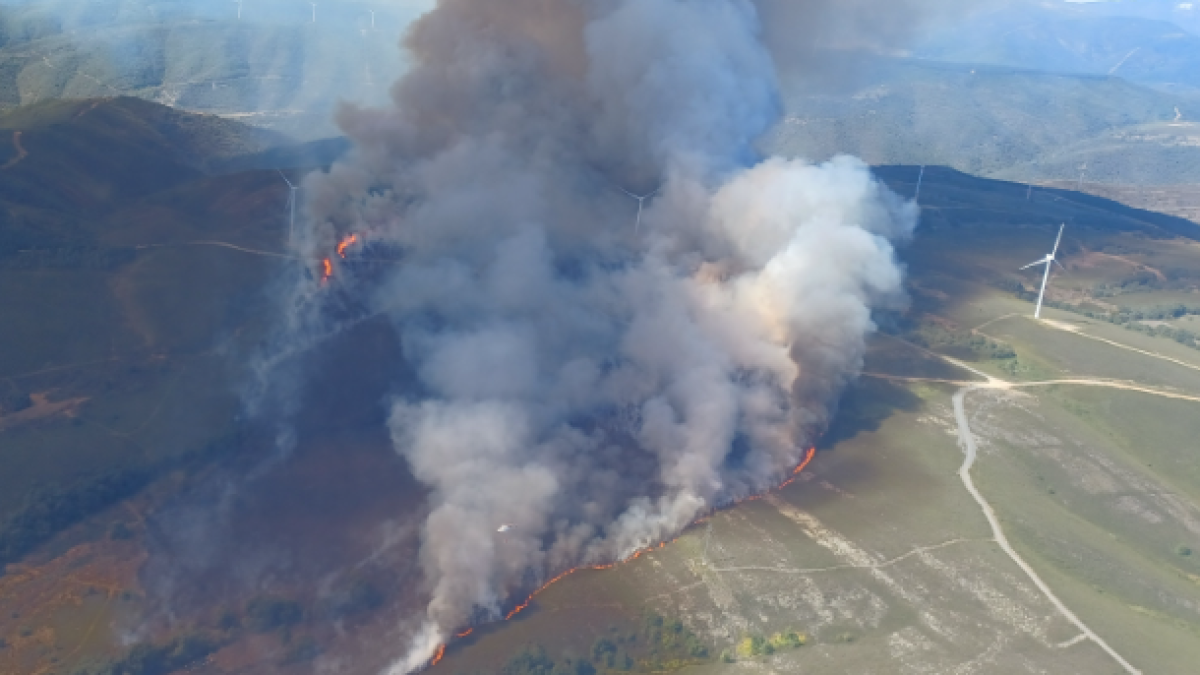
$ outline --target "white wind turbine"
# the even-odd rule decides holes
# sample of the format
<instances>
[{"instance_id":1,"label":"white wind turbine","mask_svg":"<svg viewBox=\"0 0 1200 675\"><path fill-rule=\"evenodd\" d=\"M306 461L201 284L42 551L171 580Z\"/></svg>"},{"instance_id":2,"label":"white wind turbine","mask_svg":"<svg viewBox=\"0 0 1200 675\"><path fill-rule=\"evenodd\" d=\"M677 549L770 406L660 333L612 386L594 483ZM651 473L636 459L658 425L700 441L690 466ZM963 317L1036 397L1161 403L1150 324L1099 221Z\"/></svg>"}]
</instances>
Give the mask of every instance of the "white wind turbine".
<instances>
[{"instance_id":1,"label":"white wind turbine","mask_svg":"<svg viewBox=\"0 0 1200 675\"><path fill-rule=\"evenodd\" d=\"M639 196L619 186L616 186L619 190L638 202L638 209L635 227L635 233L640 232L640 223L644 206L645 200L652 197L662 190L661 186L650 193Z\"/></svg>"},{"instance_id":2,"label":"white wind turbine","mask_svg":"<svg viewBox=\"0 0 1200 675\"><path fill-rule=\"evenodd\" d=\"M315 23L316 13L316 9L317 3L313 2L308 3L310 4L312 8L312 12L311 23Z\"/></svg>"},{"instance_id":3,"label":"white wind turbine","mask_svg":"<svg viewBox=\"0 0 1200 675\"><path fill-rule=\"evenodd\" d=\"M242 0L232 0L237 6L237 20L240 21L241 14L242 8Z\"/></svg>"},{"instance_id":4,"label":"white wind turbine","mask_svg":"<svg viewBox=\"0 0 1200 675\"><path fill-rule=\"evenodd\" d=\"M277 171L281 177L289 187L289 196L288 205L290 213L289 220L289 235L288 242L290 247L293 241L297 191L299 190L299 186L293 184L282 171L277 169Z\"/></svg>"},{"instance_id":5,"label":"white wind turbine","mask_svg":"<svg viewBox=\"0 0 1200 675\"><path fill-rule=\"evenodd\" d=\"M1035 311L1035 318L1040 318L1040 314L1051 268L1053 264L1059 264L1060 268L1066 269L1057 260L1056 256L1060 245L1065 223L1060 226L1060 230L1053 251L1042 258L1021 268L1022 270L1039 265L1044 264L1046 267L1037 303L1037 307Z\"/></svg>"},{"instance_id":6,"label":"white wind turbine","mask_svg":"<svg viewBox=\"0 0 1200 675\"><path fill-rule=\"evenodd\" d=\"M923 176L925 172L925 167L923 164L920 168L920 172L919 174L915 192L914 197L914 201L919 202L920 194L923 181Z\"/></svg>"}]
</instances>

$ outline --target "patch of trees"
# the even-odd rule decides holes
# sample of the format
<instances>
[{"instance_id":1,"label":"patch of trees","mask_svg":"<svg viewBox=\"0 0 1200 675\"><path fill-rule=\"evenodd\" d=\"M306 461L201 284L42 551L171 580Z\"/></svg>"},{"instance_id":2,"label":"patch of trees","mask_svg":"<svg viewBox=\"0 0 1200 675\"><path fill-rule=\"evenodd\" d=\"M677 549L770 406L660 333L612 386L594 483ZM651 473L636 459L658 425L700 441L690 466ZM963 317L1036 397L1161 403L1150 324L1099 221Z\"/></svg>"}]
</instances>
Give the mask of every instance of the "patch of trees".
<instances>
[{"instance_id":1,"label":"patch of trees","mask_svg":"<svg viewBox=\"0 0 1200 675\"><path fill-rule=\"evenodd\" d=\"M1126 293L1143 292L1166 289L1185 289L1195 286L1200 277L1194 269L1179 267L1161 269L1162 277L1148 270L1140 270L1134 275L1115 282L1095 284L1092 289L1093 296L1098 298L1115 297Z\"/></svg>"},{"instance_id":2,"label":"patch of trees","mask_svg":"<svg viewBox=\"0 0 1200 675\"><path fill-rule=\"evenodd\" d=\"M328 617L336 620L350 618L373 612L383 606L385 599L384 594L373 584L368 579L357 578L351 580L341 587L335 589L329 600L325 613Z\"/></svg>"},{"instance_id":3,"label":"patch of trees","mask_svg":"<svg viewBox=\"0 0 1200 675\"><path fill-rule=\"evenodd\" d=\"M752 635L744 636L738 643L732 655L727 651L722 653L722 661L732 662L734 653L737 658L748 659L763 656L769 656L781 651L795 649L807 644L808 639L805 634L794 631L784 631L770 636Z\"/></svg>"},{"instance_id":4,"label":"patch of trees","mask_svg":"<svg viewBox=\"0 0 1200 675\"><path fill-rule=\"evenodd\" d=\"M609 635L597 639L587 656L562 655L556 658L539 645L527 646L512 657L500 668L499 675L596 675L603 672L659 672L676 670L710 660L710 649L678 619L670 619L651 613L644 617L639 630L625 633L613 628Z\"/></svg>"},{"instance_id":5,"label":"patch of trees","mask_svg":"<svg viewBox=\"0 0 1200 675\"><path fill-rule=\"evenodd\" d=\"M193 630L169 640L145 642L135 645L119 658L85 665L75 670L73 675L165 675L183 670L202 661L222 648L236 641L247 633L277 633L284 648L278 663L285 666L311 661L323 652L321 645L310 635L293 636L294 630L304 622L309 615L298 601L275 595L263 595L250 599L241 610L229 609L222 613L212 626Z\"/></svg>"},{"instance_id":6,"label":"patch of trees","mask_svg":"<svg viewBox=\"0 0 1200 675\"><path fill-rule=\"evenodd\" d=\"M134 495L145 487L153 477L154 470L144 467L133 467L94 473L86 476L69 486L51 485L32 490L18 509L0 521L0 567L18 560L56 533L113 504Z\"/></svg>"},{"instance_id":7,"label":"patch of trees","mask_svg":"<svg viewBox=\"0 0 1200 675\"><path fill-rule=\"evenodd\" d=\"M7 564L16 562L56 534L96 513L138 493L159 476L171 470L193 467L240 447L241 435L235 432L196 451L165 460L88 473L69 484L54 484L37 487L29 492L20 506L0 521L0 569Z\"/></svg>"},{"instance_id":8,"label":"patch of trees","mask_svg":"<svg viewBox=\"0 0 1200 675\"><path fill-rule=\"evenodd\" d=\"M101 664L84 666L75 671L75 675L167 675L203 660L222 647L226 640L221 636L198 632L189 634L161 643L143 643L134 647L121 658Z\"/></svg>"},{"instance_id":9,"label":"patch of trees","mask_svg":"<svg viewBox=\"0 0 1200 675\"><path fill-rule=\"evenodd\" d=\"M1200 307L1187 305L1182 303L1158 305L1139 309L1120 307L1115 311L1109 311L1089 309L1055 300L1046 299L1043 304L1048 307L1121 326L1126 329L1155 337L1161 337L1173 340L1180 344L1196 349L1200 349L1200 335L1190 330L1166 325L1151 326L1141 322L1148 321L1168 321L1190 315L1200 315ZM1038 294L1024 288L1024 286L1016 282L1005 282L996 285L1025 301L1036 302Z\"/></svg>"},{"instance_id":10,"label":"patch of trees","mask_svg":"<svg viewBox=\"0 0 1200 675\"><path fill-rule=\"evenodd\" d=\"M956 357L970 360L991 359L1001 360L1015 358L1016 354L1010 346L966 330L950 330L938 324L923 324L904 335L905 339L928 349L944 352Z\"/></svg>"},{"instance_id":11,"label":"patch of trees","mask_svg":"<svg viewBox=\"0 0 1200 675\"><path fill-rule=\"evenodd\" d=\"M275 596L259 596L247 602L245 625L252 631L256 633L266 633L278 630L286 630L300 623L304 617L304 611L300 604L292 600Z\"/></svg>"},{"instance_id":12,"label":"patch of trees","mask_svg":"<svg viewBox=\"0 0 1200 675\"><path fill-rule=\"evenodd\" d=\"M72 269L112 270L133 261L138 253L132 248L104 248L80 246L74 247L30 250L23 250L10 259L9 266L18 269L37 269L41 268Z\"/></svg>"},{"instance_id":13,"label":"patch of trees","mask_svg":"<svg viewBox=\"0 0 1200 675\"><path fill-rule=\"evenodd\" d=\"M13 413L22 411L32 406L32 399L28 393L16 387L10 380L7 386L0 389L0 413Z\"/></svg>"}]
</instances>

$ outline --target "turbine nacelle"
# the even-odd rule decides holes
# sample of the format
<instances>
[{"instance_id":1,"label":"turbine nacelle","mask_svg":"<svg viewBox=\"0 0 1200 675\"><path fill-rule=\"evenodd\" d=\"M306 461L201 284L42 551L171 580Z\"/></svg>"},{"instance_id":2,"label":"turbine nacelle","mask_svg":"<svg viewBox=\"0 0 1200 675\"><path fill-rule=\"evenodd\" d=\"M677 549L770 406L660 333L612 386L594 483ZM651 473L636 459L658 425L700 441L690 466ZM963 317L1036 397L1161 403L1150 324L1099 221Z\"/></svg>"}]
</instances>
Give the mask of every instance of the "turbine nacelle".
<instances>
[{"instance_id":1,"label":"turbine nacelle","mask_svg":"<svg viewBox=\"0 0 1200 675\"><path fill-rule=\"evenodd\" d=\"M640 224L645 201L659 193L662 189L661 186L653 191L644 195L637 195L617 185L617 189L638 202L638 210L635 225L635 233L640 232Z\"/></svg>"}]
</instances>

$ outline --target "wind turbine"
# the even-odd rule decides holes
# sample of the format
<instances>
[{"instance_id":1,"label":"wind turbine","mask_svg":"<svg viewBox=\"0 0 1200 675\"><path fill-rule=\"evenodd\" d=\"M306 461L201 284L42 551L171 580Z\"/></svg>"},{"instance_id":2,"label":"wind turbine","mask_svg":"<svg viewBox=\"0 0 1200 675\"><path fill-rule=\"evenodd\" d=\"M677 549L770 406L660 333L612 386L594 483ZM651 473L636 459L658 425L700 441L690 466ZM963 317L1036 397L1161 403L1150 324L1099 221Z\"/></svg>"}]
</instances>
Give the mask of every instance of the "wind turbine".
<instances>
[{"instance_id":1,"label":"wind turbine","mask_svg":"<svg viewBox=\"0 0 1200 675\"><path fill-rule=\"evenodd\" d=\"M289 240L288 238L289 247L292 243L294 234L294 226L296 203L296 194L300 187L295 185L285 176L282 171L277 169L277 171L281 177L289 187L289 197L288 204L290 212L289 223Z\"/></svg>"},{"instance_id":2,"label":"wind turbine","mask_svg":"<svg viewBox=\"0 0 1200 675\"><path fill-rule=\"evenodd\" d=\"M662 190L661 186L650 193L639 196L617 185L617 189L618 189L630 197L638 201L638 211L635 226L635 233L640 232L640 224L645 200L655 195Z\"/></svg>"},{"instance_id":3,"label":"wind turbine","mask_svg":"<svg viewBox=\"0 0 1200 675\"><path fill-rule=\"evenodd\" d=\"M1065 223L1060 226L1060 230L1053 251L1042 258L1019 269L1022 270L1039 265L1045 264L1046 268L1037 303L1037 307L1035 313L1035 318L1040 318L1040 314L1052 264L1059 264L1060 268L1066 269L1057 260L1056 258L1065 225Z\"/></svg>"},{"instance_id":4,"label":"wind turbine","mask_svg":"<svg viewBox=\"0 0 1200 675\"><path fill-rule=\"evenodd\" d=\"M242 0L232 0L237 6L237 20L240 21L242 6Z\"/></svg>"},{"instance_id":5,"label":"wind turbine","mask_svg":"<svg viewBox=\"0 0 1200 675\"><path fill-rule=\"evenodd\" d=\"M315 24L316 10L317 3L313 2L308 3L312 6L312 14L311 23Z\"/></svg>"},{"instance_id":6,"label":"wind turbine","mask_svg":"<svg viewBox=\"0 0 1200 675\"><path fill-rule=\"evenodd\" d=\"M372 10L368 9L367 11L370 13L371 17L371 31L375 30L375 12Z\"/></svg>"},{"instance_id":7,"label":"wind turbine","mask_svg":"<svg viewBox=\"0 0 1200 675\"><path fill-rule=\"evenodd\" d=\"M1084 175L1087 169L1087 164L1086 162L1082 165L1080 175L1077 185L1077 191L1081 191L1082 182L1084 177Z\"/></svg>"},{"instance_id":8,"label":"wind turbine","mask_svg":"<svg viewBox=\"0 0 1200 675\"><path fill-rule=\"evenodd\" d=\"M926 166L922 165L919 174L914 197L914 201L919 202L921 188L923 180L923 176L925 172L925 167Z\"/></svg>"}]
</instances>

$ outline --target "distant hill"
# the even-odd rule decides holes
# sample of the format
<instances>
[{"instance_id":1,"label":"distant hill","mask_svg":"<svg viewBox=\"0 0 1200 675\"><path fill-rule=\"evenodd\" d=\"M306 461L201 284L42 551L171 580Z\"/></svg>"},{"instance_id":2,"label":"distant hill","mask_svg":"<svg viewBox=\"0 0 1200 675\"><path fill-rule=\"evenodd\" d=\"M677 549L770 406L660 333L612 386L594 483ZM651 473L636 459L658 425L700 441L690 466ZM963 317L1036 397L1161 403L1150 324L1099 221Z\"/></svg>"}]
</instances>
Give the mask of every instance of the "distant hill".
<instances>
[{"instance_id":1,"label":"distant hill","mask_svg":"<svg viewBox=\"0 0 1200 675\"><path fill-rule=\"evenodd\" d=\"M15 109L0 115L0 127L7 156L0 188L0 198L11 204L56 211L94 211L110 204L162 190L203 175L211 163L240 155L260 152L285 141L280 135L216 117L190 114L127 96L110 99L51 101Z\"/></svg>"},{"instance_id":2,"label":"distant hill","mask_svg":"<svg viewBox=\"0 0 1200 675\"><path fill-rule=\"evenodd\" d=\"M98 0L84 4L37 0L12 4L0 2L0 109L52 99L128 95L194 111L219 114L290 134L305 141L334 135L331 111L338 100L378 103L386 100L388 88L405 66L398 44L402 31L422 10L423 3L377 4L337 1L319 3L315 23L309 4L269 0L241 5L242 19L237 18L238 4L182 1L136 5L120 0Z\"/></svg>"},{"instance_id":3,"label":"distant hill","mask_svg":"<svg viewBox=\"0 0 1200 675\"><path fill-rule=\"evenodd\" d=\"M194 184L208 176L248 169L269 169L268 184L277 188L283 185L274 169L320 166L335 155L342 142L332 141L313 146L287 146L285 136L215 116L189 113L130 97L105 99L49 101L0 112L0 263L27 250L58 251L92 251L88 255L105 255L101 237L114 228L105 219L152 195Z\"/></svg>"},{"instance_id":4,"label":"distant hill","mask_svg":"<svg viewBox=\"0 0 1200 675\"><path fill-rule=\"evenodd\" d=\"M857 85L845 93L812 95L801 82L787 86L786 117L763 142L768 151L820 160L842 152L856 155L873 164L935 164L949 166L970 173L1019 180L1074 179L1087 161L1091 179L1131 183L1200 182L1200 146L1188 120L1200 118L1200 98L1152 89L1115 77L1057 74L1010 67L952 64L916 59L877 59L864 62Z\"/></svg>"},{"instance_id":5,"label":"distant hill","mask_svg":"<svg viewBox=\"0 0 1200 675\"><path fill-rule=\"evenodd\" d=\"M1179 84L1191 87L1200 86L1200 38L1171 22L1126 16L1075 16L1043 10L1021 10L981 17L923 46L917 53L921 57L946 61L1012 66L1051 72L1116 75L1138 82Z\"/></svg>"}]
</instances>

